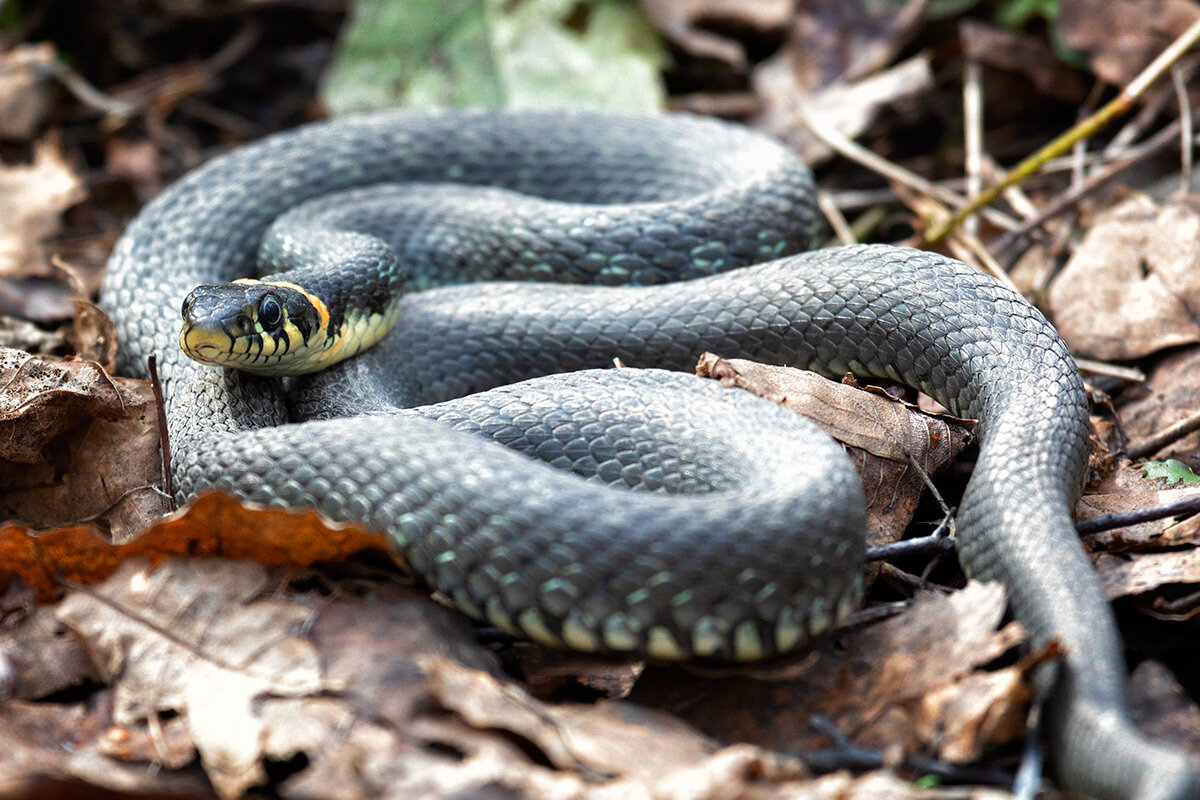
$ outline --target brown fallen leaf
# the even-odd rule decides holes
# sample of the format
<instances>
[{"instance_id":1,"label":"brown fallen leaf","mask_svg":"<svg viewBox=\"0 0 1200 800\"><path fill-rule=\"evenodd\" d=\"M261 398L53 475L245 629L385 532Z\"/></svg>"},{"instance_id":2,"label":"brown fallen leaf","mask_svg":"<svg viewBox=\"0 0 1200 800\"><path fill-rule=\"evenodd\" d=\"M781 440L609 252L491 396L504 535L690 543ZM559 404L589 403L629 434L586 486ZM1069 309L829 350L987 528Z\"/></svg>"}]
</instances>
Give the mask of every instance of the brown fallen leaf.
<instances>
[{"instance_id":1,"label":"brown fallen leaf","mask_svg":"<svg viewBox=\"0 0 1200 800\"><path fill-rule=\"evenodd\" d=\"M156 407L148 383L109 376L99 364L90 361L45 359L0 347L0 488L0 522L14 522L39 530L86 523L118 541L138 533L169 509L167 499L157 487L162 473ZM0 558L0 571L7 566Z\"/></svg>"},{"instance_id":2,"label":"brown fallen leaf","mask_svg":"<svg viewBox=\"0 0 1200 800\"><path fill-rule=\"evenodd\" d=\"M47 42L32 44L19 44L0 54L0 137L21 141L29 141L35 136L44 118L47 107L46 85L41 75L55 62L56 54L54 46Z\"/></svg>"},{"instance_id":3,"label":"brown fallen leaf","mask_svg":"<svg viewBox=\"0 0 1200 800\"><path fill-rule=\"evenodd\" d=\"M925 0L883 4L853 0L820 0L800 4L784 45L775 55L756 66L750 78L763 107L755 122L766 132L784 139L812 164L828 159L833 151L810 132L806 120L814 120L851 138L863 133L881 110L899 101L928 92L932 85L932 73L927 56L919 55L886 69L917 29L922 19Z\"/></svg>"},{"instance_id":4,"label":"brown fallen leaf","mask_svg":"<svg viewBox=\"0 0 1200 800\"><path fill-rule=\"evenodd\" d=\"M1200 584L1200 549L1157 553L1116 555L1107 553L1092 554L1092 559L1101 580L1102 586L1110 599L1147 593L1167 585L1188 584Z\"/></svg>"},{"instance_id":5,"label":"brown fallen leaf","mask_svg":"<svg viewBox=\"0 0 1200 800\"><path fill-rule=\"evenodd\" d=\"M1170 200L1160 208L1145 195L1135 195L1097 218L1059 277L1052 283L1048 298L1054 321L1063 337L1078 354L1105 360L1135 359L1165 348L1200 341L1200 327L1195 320L1196 309L1200 309L1200 201L1194 196Z\"/></svg>"},{"instance_id":6,"label":"brown fallen leaf","mask_svg":"<svg viewBox=\"0 0 1200 800\"><path fill-rule=\"evenodd\" d=\"M737 386L779 403L814 422L833 437L847 446L864 483L868 504L869 545L877 545L897 540L908 526L926 484L920 472L931 474L952 461L970 439L969 421L929 415L886 396L825 379L811 372L704 354L697 367L697 375L719 379L726 385Z\"/></svg>"},{"instance_id":7,"label":"brown fallen leaf","mask_svg":"<svg viewBox=\"0 0 1200 800\"><path fill-rule=\"evenodd\" d=\"M966 18L959 23L959 32L965 53L986 65L1024 76L1031 82L1040 94L1050 96L1067 103L1076 103L1083 92L1083 84L1077 71L1068 68L1044 39L987 24L976 19Z\"/></svg>"},{"instance_id":8,"label":"brown fallen leaf","mask_svg":"<svg viewBox=\"0 0 1200 800\"><path fill-rule=\"evenodd\" d=\"M44 141L37 146L32 166L0 166L0 275L48 274L48 262L42 242L58 229L62 212L83 198L84 192L81 182L65 161L55 145Z\"/></svg>"},{"instance_id":9,"label":"brown fallen leaf","mask_svg":"<svg viewBox=\"0 0 1200 800\"><path fill-rule=\"evenodd\" d=\"M194 770L147 770L147 762L129 763L104 756L102 748L110 729L108 698L103 691L82 702L32 703L19 700L0 701L0 796L17 800L103 796L105 788L116 794L133 793L141 795L148 784L163 796L182 798L211 796L211 788L203 775Z\"/></svg>"},{"instance_id":10,"label":"brown fallen leaf","mask_svg":"<svg viewBox=\"0 0 1200 800\"><path fill-rule=\"evenodd\" d=\"M972 678L976 670L1021 642L1024 634L1014 622L997 630L1006 609L1002 586L971 582L965 589L948 595L921 593L903 615L839 637L839 647L823 646L806 659L771 671L761 670L718 679L700 680L674 668L648 668L631 696L635 701L672 711L721 742L746 742L785 752L814 751L830 746L826 738L808 725L811 715L822 714L860 746L906 754L937 752L943 756L974 760L985 746L1006 741L1024 729L1024 706L1029 690L1022 676L1010 675L988 679ZM970 697L985 687L992 701L986 704L972 703Z\"/></svg>"},{"instance_id":11,"label":"brown fallen leaf","mask_svg":"<svg viewBox=\"0 0 1200 800\"><path fill-rule=\"evenodd\" d=\"M639 0L649 22L669 39L694 56L717 59L739 69L746 65L746 52L738 42L707 30L698 24L725 21L740 27L748 27L761 31L781 30L792 15L793 0Z\"/></svg>"},{"instance_id":12,"label":"brown fallen leaf","mask_svg":"<svg viewBox=\"0 0 1200 800\"><path fill-rule=\"evenodd\" d=\"M144 563L127 562L108 581L92 590L72 592L58 607L57 616L87 642L104 680L114 685L113 721L119 725L135 724L165 712L182 712L210 779L223 797L237 797L266 778L260 759L263 724L254 707L262 694L280 697L308 696L325 688L316 652L309 642L295 633L312 612L292 603L260 599L271 583L264 569L251 561L172 560L152 569Z\"/></svg>"},{"instance_id":13,"label":"brown fallen leaf","mask_svg":"<svg viewBox=\"0 0 1200 800\"><path fill-rule=\"evenodd\" d=\"M91 527L79 526L55 530L41 535L32 535L24 528L13 525L0 526L0 574L14 575L35 589L43 601L56 595L64 579L81 584L92 584L106 579L130 558L146 558L152 565L174 555L222 556L233 559L249 558L262 564L306 565L321 562L337 562L368 549L387 549L386 540L381 535L369 533L356 526L329 523L314 511L292 512L244 505L230 496L215 492L203 495L169 517L159 520L146 533L124 544L114 545L102 540Z\"/></svg>"},{"instance_id":14,"label":"brown fallen leaf","mask_svg":"<svg viewBox=\"0 0 1200 800\"><path fill-rule=\"evenodd\" d=\"M1200 16L1200 6L1192 0L1061 0L1055 26L1062 45L1088 52L1090 68L1102 79L1117 85L1127 84L1194 21Z\"/></svg>"},{"instance_id":15,"label":"brown fallen leaf","mask_svg":"<svg viewBox=\"0 0 1200 800\"><path fill-rule=\"evenodd\" d=\"M1156 740L1172 742L1194 756L1200 756L1200 708L1189 696L1171 672L1158 661L1147 660L1139 664L1130 676L1128 683L1128 705L1131 717L1147 735Z\"/></svg>"},{"instance_id":16,"label":"brown fallen leaf","mask_svg":"<svg viewBox=\"0 0 1200 800\"><path fill-rule=\"evenodd\" d=\"M1200 411L1200 347L1188 347L1168 354L1155 364L1145 383L1127 390L1121 395L1120 420L1130 442L1142 440ZM1194 467L1200 465L1197 455L1200 451L1200 432L1195 432L1179 439L1151 456L1156 459L1177 458Z\"/></svg>"},{"instance_id":17,"label":"brown fallen leaf","mask_svg":"<svg viewBox=\"0 0 1200 800\"><path fill-rule=\"evenodd\" d=\"M1200 493L1200 487L1167 487L1161 480L1148 480L1140 469L1133 468L1125 464L1102 483L1098 493L1084 495L1076 504L1075 517L1080 521L1111 513L1123 513L1179 500ZM1108 551L1162 549L1200 543L1200 518L1193 516L1180 521L1170 518L1147 522L1089 535L1086 540L1090 548Z\"/></svg>"}]
</instances>

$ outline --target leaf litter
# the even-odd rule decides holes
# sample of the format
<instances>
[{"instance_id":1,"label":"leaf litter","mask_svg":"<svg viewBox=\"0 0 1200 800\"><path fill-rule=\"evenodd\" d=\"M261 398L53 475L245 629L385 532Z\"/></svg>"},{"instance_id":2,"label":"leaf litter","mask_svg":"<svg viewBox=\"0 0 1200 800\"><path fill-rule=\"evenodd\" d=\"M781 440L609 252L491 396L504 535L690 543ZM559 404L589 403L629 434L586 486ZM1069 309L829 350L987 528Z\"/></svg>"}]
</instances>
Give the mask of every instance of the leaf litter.
<instances>
[{"instance_id":1,"label":"leaf litter","mask_svg":"<svg viewBox=\"0 0 1200 800\"><path fill-rule=\"evenodd\" d=\"M208 51L173 73L154 62L155 30L182 8L164 8L135 48L100 3L87 12L121 42L126 65L179 78L173 83L109 82L110 98L67 89L109 125L99 148L40 137L64 98L46 93L36 68L0 72L0 98L17 97L31 166L6 168L0 194L13 203L0 243L13 265L0 300L43 325L13 340L100 362L36 361L13 370L0 406L13 450L1 457L4 517L22 522L0 527L0 567L19 576L0 597L0 697L0 785L6 796L35 791L45 778L126 791L238 796L259 786L278 796L773 797L914 797L921 791L889 771L816 777L797 755L838 754L842 742L811 720L814 712L902 777L918 777L912 757L965 765L1022 735L1031 661L1013 656L1021 631L1003 620L1003 593L974 583L948 594L911 587L961 580L948 568L921 563L909 582L877 581L874 606L856 627L791 661L723 677L657 665L560 656L530 644L496 639L389 572L345 574L383 545L379 538L307 515L283 515L209 495L129 541L158 512L148 505L116 522L103 515L117 497L158 495L157 434L147 387L105 375L112 351L101 316L48 340L43 329L79 293L70 286L42 296L31 279L65 281L49 254L72 251L101 262L113 236L112 186L142 201L205 152L300 119L275 111L251 120L240 101L222 108L225 86L255 83L253 68L215 68ZM627 91L664 63L683 107L697 99L802 142L805 113L825 107L849 136L866 132L882 151L926 175L939 172L928 142L910 156L904 128L959 68L920 10L946 3L809 4L794 14L783 4L711 0L643 4L675 49L668 59L597 0L579 17L555 2L509 4L528 16L501 23L499 59L466 67L452 60L474 33L446 15L443 37L394 89L417 100L513 86L533 97L553 75L503 36L520 28L594 74L627 76L596 84ZM1149 375L1142 387L1099 378L1121 415L1094 494L1081 501L1079 517L1166 503L1186 492L1149 479L1121 457L1121 434L1135 442L1196 411L1192 197L1153 202L1129 191L1085 196L1073 220L1052 220L1024 268L1050 284L1050 308L1076 353L1137 362ZM1019 29L968 0L959 44L985 65L989 95L987 144L1011 159L1031 150L1017 129L1028 106L1042 136L1046 117L1025 86L1079 109L1092 77L1048 56L1058 41L1081 48L1095 76L1126 82L1199 12L1192 0L1060 0L1049 38L1035 27ZM918 416L889 399L828 381L810 390L746 377L755 367L737 365L722 377L777 398L811 395L833 405L815 414L846 437L867 483L877 526L893 537L908 517L931 518L913 462L926 472L967 437L956 421ZM1179 630L1196 608L1195 519L1167 519L1086 537L1121 616L1169 628L1156 645L1179 671ZM1134 713L1154 733L1200 752L1200 712L1164 666L1144 660L1130 678ZM310 52L290 44L281 49L305 88L259 75L283 109L305 108L322 69ZM1151 453L1196 467L1196 433ZM20 57L45 66L58 56L41 45ZM184 16L188 29L210 22L199 3ZM951 504L961 477L954 471L939 478ZM102 177L68 169L69 163L105 163ZM1145 113L1121 134L1127 142L1145 133ZM1035 204L1054 198L1044 184L1033 184ZM721 80L693 83L689 74L721 73ZM888 219L869 210L856 226ZM584 99L564 81L560 98ZM851 189L837 202L860 209ZM74 77L97 76L83 60ZM833 151L808 141L821 160ZM642 85L641 102L660 102Z\"/></svg>"}]
</instances>

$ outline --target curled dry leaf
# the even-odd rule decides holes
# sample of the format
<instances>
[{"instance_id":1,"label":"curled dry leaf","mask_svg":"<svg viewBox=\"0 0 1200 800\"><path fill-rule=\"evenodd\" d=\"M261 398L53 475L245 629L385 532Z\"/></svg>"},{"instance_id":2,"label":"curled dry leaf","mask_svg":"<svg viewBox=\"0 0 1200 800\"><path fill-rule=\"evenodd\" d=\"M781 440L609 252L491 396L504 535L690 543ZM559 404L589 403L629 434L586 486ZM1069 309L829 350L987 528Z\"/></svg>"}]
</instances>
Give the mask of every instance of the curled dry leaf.
<instances>
[{"instance_id":1,"label":"curled dry leaf","mask_svg":"<svg viewBox=\"0 0 1200 800\"><path fill-rule=\"evenodd\" d=\"M1200 6L1193 0L1061 0L1055 26L1063 46L1087 51L1091 68L1101 79L1120 86L1129 83L1163 50L1200 16Z\"/></svg>"},{"instance_id":2,"label":"curled dry leaf","mask_svg":"<svg viewBox=\"0 0 1200 800\"><path fill-rule=\"evenodd\" d=\"M0 526L0 572L16 576L35 589L43 600L54 596L63 579L83 584L95 583L111 576L124 561L137 557L157 563L170 556L197 555L252 559L262 564L308 565L318 562L336 562L367 549L386 549L386 539L355 526L330 523L314 511L296 513L245 505L230 496L215 492L203 495L183 509L159 521L138 538L116 546L105 541L90 527L75 526L32 537L24 528L14 525Z\"/></svg>"},{"instance_id":3,"label":"curled dry leaf","mask_svg":"<svg viewBox=\"0 0 1200 800\"><path fill-rule=\"evenodd\" d=\"M0 521L18 522L39 530L88 522L118 540L139 532L169 508L157 486L161 476L157 418L152 392L145 382L110 377L99 364L90 361L45 359L0 347L0 488Z\"/></svg>"},{"instance_id":4,"label":"curled dry leaf","mask_svg":"<svg viewBox=\"0 0 1200 800\"><path fill-rule=\"evenodd\" d=\"M1169 347L1200 341L1200 327L1195 320L1200 306L1200 201L1195 196L1169 201L1159 209L1149 197L1136 195L1098 217L1060 276L1052 283L1048 298L1056 327L1077 354L1105 360L1135 359Z\"/></svg>"},{"instance_id":5,"label":"curled dry leaf","mask_svg":"<svg viewBox=\"0 0 1200 800\"><path fill-rule=\"evenodd\" d=\"M631 696L639 702L671 710L721 742L742 741L788 752L822 750L831 743L808 725L811 715L821 714L861 746L882 750L895 748L905 755L933 752L947 758L976 759L987 745L1006 741L1024 729L1023 708L1029 692L1021 674L974 678L975 671L1022 641L1024 635L1014 622L997 630L1006 609L1002 586L972 582L964 589L948 596L923 592L903 614L880 624L842 635L839 648L823 647L801 662L785 669L701 681L675 670L648 669ZM971 699L985 688L988 703Z\"/></svg>"},{"instance_id":6,"label":"curled dry leaf","mask_svg":"<svg viewBox=\"0 0 1200 800\"><path fill-rule=\"evenodd\" d=\"M699 375L719 379L726 385L738 386L807 417L840 442L847 445L862 478L868 502L869 543L875 545L898 539L910 522L926 483L920 472L931 474L953 460L970 438L968 421L927 414L889 397L831 381L810 372L705 354L696 368Z\"/></svg>"},{"instance_id":7,"label":"curled dry leaf","mask_svg":"<svg viewBox=\"0 0 1200 800\"><path fill-rule=\"evenodd\" d=\"M163 796L180 797L206 797L211 795L211 788L203 776L194 771L155 770L152 776L146 762L131 764L105 757L101 745L109 736L109 715L106 695L101 693L79 703L33 703L17 700L0 702L0 796L17 800L53 797L91 797L105 794L94 787L108 789L117 794L140 794L148 784Z\"/></svg>"}]
</instances>

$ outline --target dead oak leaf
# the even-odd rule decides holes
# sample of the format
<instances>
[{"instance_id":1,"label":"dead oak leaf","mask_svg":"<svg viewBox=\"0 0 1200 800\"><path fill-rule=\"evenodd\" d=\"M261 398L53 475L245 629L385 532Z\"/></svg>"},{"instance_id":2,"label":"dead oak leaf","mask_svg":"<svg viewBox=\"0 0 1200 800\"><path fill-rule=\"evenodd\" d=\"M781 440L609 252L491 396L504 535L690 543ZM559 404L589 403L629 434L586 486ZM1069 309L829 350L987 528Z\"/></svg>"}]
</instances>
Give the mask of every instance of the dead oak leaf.
<instances>
[{"instance_id":1,"label":"dead oak leaf","mask_svg":"<svg viewBox=\"0 0 1200 800\"><path fill-rule=\"evenodd\" d=\"M1104 360L1126 360L1142 357L1168 347L1200 341L1200 327L1195 320L1200 307L1200 201L1194 196L1169 201L1160 208L1145 195L1136 195L1099 216L1060 275L1051 286L1048 298L1056 327L1075 353Z\"/></svg>"},{"instance_id":2,"label":"dead oak leaf","mask_svg":"<svg viewBox=\"0 0 1200 800\"><path fill-rule=\"evenodd\" d=\"M268 574L256 563L192 559L166 562L153 569L142 563L126 562L111 579L92 590L72 592L59 606L57 616L87 641L103 677L114 687L113 721L120 725L133 725L163 711L182 712L207 771L221 795L232 798L266 778L260 761L263 723L255 707L259 696L296 697L317 693L324 687L317 654L310 642L296 633L312 612L294 603L259 599L268 587Z\"/></svg>"}]
</instances>

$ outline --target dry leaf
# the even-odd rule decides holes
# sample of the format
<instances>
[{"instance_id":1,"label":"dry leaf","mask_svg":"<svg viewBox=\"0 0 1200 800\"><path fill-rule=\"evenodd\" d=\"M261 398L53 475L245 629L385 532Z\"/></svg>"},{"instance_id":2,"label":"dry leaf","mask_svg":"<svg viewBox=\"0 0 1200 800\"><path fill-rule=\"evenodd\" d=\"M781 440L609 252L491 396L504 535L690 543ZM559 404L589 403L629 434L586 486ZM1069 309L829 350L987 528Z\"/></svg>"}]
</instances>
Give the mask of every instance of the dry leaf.
<instances>
[{"instance_id":1,"label":"dry leaf","mask_svg":"<svg viewBox=\"0 0 1200 800\"><path fill-rule=\"evenodd\" d=\"M316 652L310 643L294 633L312 612L292 603L257 599L269 586L266 571L252 562L216 562L188 560L166 562L153 570L143 563L128 562L106 583L88 592L73 592L59 606L57 616L86 640L104 679L114 682L113 721L120 725L136 724L162 712L182 712L212 782L223 797L235 797L266 778L261 764L263 723L255 708L259 696L292 697L310 695L324 688Z\"/></svg>"},{"instance_id":2,"label":"dry leaf","mask_svg":"<svg viewBox=\"0 0 1200 800\"><path fill-rule=\"evenodd\" d=\"M1163 348L1200 341L1200 327L1195 320L1195 312L1200 306L1200 206L1195 196L1168 202L1159 209L1150 198L1138 194L1098 217L1060 276L1052 283L1048 298L1054 321L1064 339L1081 355L1107 360L1122 360L1142 357Z\"/></svg>"},{"instance_id":3,"label":"dry leaf","mask_svg":"<svg viewBox=\"0 0 1200 800\"><path fill-rule=\"evenodd\" d=\"M782 29L791 16L793 0L639 0L649 22L668 38L694 56L717 59L739 69L746 65L746 54L739 43L698 26L698 23L725 21L740 27L748 27L763 31Z\"/></svg>"},{"instance_id":4,"label":"dry leaf","mask_svg":"<svg viewBox=\"0 0 1200 800\"><path fill-rule=\"evenodd\" d=\"M705 353L697 367L697 375L719 379L726 385L737 386L779 403L812 421L848 448L863 481L868 504L869 545L878 545L898 539L907 527L926 485L921 470L930 475L953 460L970 438L966 421L929 415L886 396L832 381L807 371L766 365L739 359L723 359Z\"/></svg>"},{"instance_id":5,"label":"dry leaf","mask_svg":"<svg viewBox=\"0 0 1200 800\"><path fill-rule=\"evenodd\" d=\"M1147 479L1141 470L1124 465L1102 483L1100 492L1082 496L1075 506L1075 518L1082 521L1106 514L1127 512L1176 501L1200 493L1200 487L1168 488L1160 481ZM1181 521L1171 518L1156 520L1089 535L1086 540L1091 547L1108 551L1127 549L1161 549L1191 544L1200 544L1200 517L1193 515Z\"/></svg>"},{"instance_id":6,"label":"dry leaf","mask_svg":"<svg viewBox=\"0 0 1200 800\"><path fill-rule=\"evenodd\" d=\"M1061 0L1055 26L1063 46L1088 51L1090 67L1101 79L1117 85L1127 84L1194 21L1200 16L1200 7L1192 0Z\"/></svg>"},{"instance_id":7,"label":"dry leaf","mask_svg":"<svg viewBox=\"0 0 1200 800\"><path fill-rule=\"evenodd\" d=\"M44 80L40 77L54 62L56 56L53 44L44 42L36 44L20 44L0 54L0 137L23 141L27 141L33 138L41 124L47 108Z\"/></svg>"},{"instance_id":8,"label":"dry leaf","mask_svg":"<svg viewBox=\"0 0 1200 800\"><path fill-rule=\"evenodd\" d=\"M305 565L320 562L337 562L368 549L386 549L385 538L352 525L329 523L314 511L292 512L244 505L230 496L215 492L203 495L174 514L155 523L146 533L124 544L114 545L100 538L91 527L71 527L36 536L16 525L0 526L0 574L13 574L35 589L42 600L53 597L64 579L85 585L106 579L129 558L144 558L153 564L171 556L198 555L249 558L263 564Z\"/></svg>"},{"instance_id":9,"label":"dry leaf","mask_svg":"<svg viewBox=\"0 0 1200 800\"><path fill-rule=\"evenodd\" d=\"M1146 382L1123 392L1120 418L1126 434L1131 442L1142 440L1195 413L1200 411L1200 348L1190 347L1166 355L1150 372ZM1193 432L1151 455L1156 459L1178 458L1193 466L1200 466L1196 459L1200 448L1200 432Z\"/></svg>"},{"instance_id":10,"label":"dry leaf","mask_svg":"<svg viewBox=\"0 0 1200 800\"><path fill-rule=\"evenodd\" d=\"M1173 743L1196 757L1200 757L1200 708L1188 695L1174 675L1159 662L1146 659L1135 668L1128 681L1128 707L1131 716L1140 729L1151 739Z\"/></svg>"},{"instance_id":11,"label":"dry leaf","mask_svg":"<svg viewBox=\"0 0 1200 800\"><path fill-rule=\"evenodd\" d=\"M0 275L47 274L47 263L42 241L58 230L60 214L85 196L81 182L64 160L57 147L43 141L36 149L34 163L28 166L0 166L0 228Z\"/></svg>"},{"instance_id":12,"label":"dry leaf","mask_svg":"<svg viewBox=\"0 0 1200 800\"><path fill-rule=\"evenodd\" d=\"M987 24L975 19L965 18L959 24L959 32L965 53L986 65L1024 76L1031 82L1039 93L1067 103L1075 103L1083 92L1083 85L1078 73L1067 67L1044 39Z\"/></svg>"},{"instance_id":13,"label":"dry leaf","mask_svg":"<svg viewBox=\"0 0 1200 800\"><path fill-rule=\"evenodd\" d=\"M1007 686L1008 693L993 691L993 702L983 708L964 701L977 685L965 682L974 671L1021 642L1023 635L1014 623L996 631L1006 609L1002 586L971 582L965 589L946 596L923 592L900 617L840 636L839 647L824 646L802 661L775 672L740 673L728 678L699 681L676 669L648 668L631 696L636 701L673 711L721 742L747 742L787 752L820 750L829 746L827 739L807 724L813 714L823 715L861 746L911 754L939 749L940 731L954 731L954 740L942 749L942 754L970 755L1023 729L1023 707L1027 690L1023 682L998 677L993 688Z\"/></svg>"},{"instance_id":14,"label":"dry leaf","mask_svg":"<svg viewBox=\"0 0 1200 800\"><path fill-rule=\"evenodd\" d=\"M0 487L0 521L17 522L38 530L86 523L119 540L137 533L170 508L158 487L162 472L156 406L148 383L109 376L100 365L90 361L44 359L13 350L0 349Z\"/></svg>"},{"instance_id":15,"label":"dry leaf","mask_svg":"<svg viewBox=\"0 0 1200 800\"><path fill-rule=\"evenodd\" d=\"M1146 593L1167 585L1200 583L1200 549L1158 553L1113 555L1108 553L1093 554L1092 559L1107 595L1110 599Z\"/></svg>"}]
</instances>

